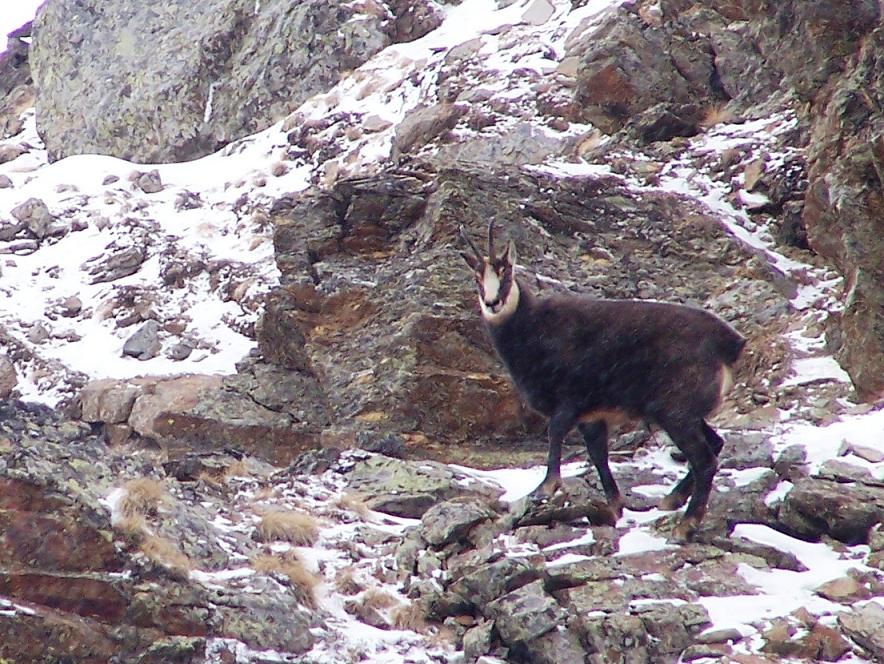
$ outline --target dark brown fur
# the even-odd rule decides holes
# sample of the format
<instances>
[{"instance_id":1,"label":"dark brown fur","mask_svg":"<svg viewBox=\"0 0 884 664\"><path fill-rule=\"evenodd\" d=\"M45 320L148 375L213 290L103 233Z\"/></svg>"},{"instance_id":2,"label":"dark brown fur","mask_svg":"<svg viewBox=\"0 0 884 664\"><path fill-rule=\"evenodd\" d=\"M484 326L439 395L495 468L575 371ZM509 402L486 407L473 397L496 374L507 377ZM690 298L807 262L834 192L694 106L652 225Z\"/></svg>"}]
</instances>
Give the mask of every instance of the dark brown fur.
<instances>
[{"instance_id":1,"label":"dark brown fur","mask_svg":"<svg viewBox=\"0 0 884 664\"><path fill-rule=\"evenodd\" d=\"M511 314L485 321L494 346L522 396L530 406L549 418L549 452L546 477L535 493L548 495L559 486L561 448L564 437L575 425L583 435L590 458L596 466L615 522L622 510L622 498L608 466L607 440L609 427L625 419L642 419L662 427L688 459L690 471L663 502L665 508L675 509L691 499L676 536L683 539L689 537L704 515L723 440L704 420L719 404L730 367L737 361L746 340L712 313L681 305L633 300L601 300L575 296L535 298L523 281L515 279L519 293L518 305ZM511 296L512 248L502 258L495 258L489 237L489 261L499 271L501 287L500 301ZM480 257L465 256L480 280Z\"/></svg>"}]
</instances>

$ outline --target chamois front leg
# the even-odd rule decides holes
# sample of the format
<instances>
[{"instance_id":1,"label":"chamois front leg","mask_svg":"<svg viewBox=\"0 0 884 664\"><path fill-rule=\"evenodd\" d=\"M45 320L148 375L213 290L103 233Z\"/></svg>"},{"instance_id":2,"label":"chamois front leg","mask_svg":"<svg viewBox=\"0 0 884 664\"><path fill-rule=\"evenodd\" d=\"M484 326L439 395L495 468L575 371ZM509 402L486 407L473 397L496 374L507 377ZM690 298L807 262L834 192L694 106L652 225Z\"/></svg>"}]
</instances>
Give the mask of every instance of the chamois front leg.
<instances>
[{"instance_id":1,"label":"chamois front leg","mask_svg":"<svg viewBox=\"0 0 884 664\"><path fill-rule=\"evenodd\" d=\"M562 483L561 476L561 452L564 439L576 422L575 416L567 412L558 412L551 416L548 427L548 435L549 445L546 474L543 480L531 494L532 500L541 501L552 496Z\"/></svg>"}]
</instances>

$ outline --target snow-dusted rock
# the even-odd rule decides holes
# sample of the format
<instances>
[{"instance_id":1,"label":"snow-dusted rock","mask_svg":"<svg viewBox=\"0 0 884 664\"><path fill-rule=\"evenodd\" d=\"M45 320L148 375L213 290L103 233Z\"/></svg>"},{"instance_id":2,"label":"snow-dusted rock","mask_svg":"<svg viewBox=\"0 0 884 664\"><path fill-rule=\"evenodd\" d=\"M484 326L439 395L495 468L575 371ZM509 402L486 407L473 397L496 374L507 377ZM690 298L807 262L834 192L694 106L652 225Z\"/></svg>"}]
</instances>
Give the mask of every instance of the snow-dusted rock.
<instances>
[{"instance_id":1,"label":"snow-dusted rock","mask_svg":"<svg viewBox=\"0 0 884 664\"><path fill-rule=\"evenodd\" d=\"M15 368L13 364L5 354L0 354L0 399L4 399L8 398L17 384L18 381Z\"/></svg>"},{"instance_id":2,"label":"snow-dusted rock","mask_svg":"<svg viewBox=\"0 0 884 664\"><path fill-rule=\"evenodd\" d=\"M254 2L215 0L198 8L187 2L173 2L159 15L144 5L123 0L82 3L62 0L48 4L35 22L30 59L41 111L41 132L52 159L83 153L108 154L141 162L182 161L203 156L236 139L268 127L307 98L332 86L344 69L353 68L390 43L393 24L377 3L365 3L363 10L350 3L313 0L296 4L274 0ZM419 28L406 33L420 34Z\"/></svg>"}]
</instances>

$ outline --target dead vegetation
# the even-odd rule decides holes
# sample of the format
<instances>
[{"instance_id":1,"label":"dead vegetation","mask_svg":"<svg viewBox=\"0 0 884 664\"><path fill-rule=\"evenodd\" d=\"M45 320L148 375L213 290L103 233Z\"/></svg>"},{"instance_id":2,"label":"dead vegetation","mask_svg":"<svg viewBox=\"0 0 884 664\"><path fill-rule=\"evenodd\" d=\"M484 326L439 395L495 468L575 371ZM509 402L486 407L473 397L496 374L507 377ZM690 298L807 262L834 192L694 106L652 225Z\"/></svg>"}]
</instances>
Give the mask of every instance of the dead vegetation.
<instances>
[{"instance_id":1,"label":"dead vegetation","mask_svg":"<svg viewBox=\"0 0 884 664\"><path fill-rule=\"evenodd\" d=\"M357 578L354 567L350 566L340 571L335 578L335 587L338 592L345 595L356 595L365 590L365 585Z\"/></svg>"},{"instance_id":2,"label":"dead vegetation","mask_svg":"<svg viewBox=\"0 0 884 664\"><path fill-rule=\"evenodd\" d=\"M365 502L359 495L352 493L345 493L336 499L335 504L339 508L353 513L363 521L371 521L371 510Z\"/></svg>"},{"instance_id":3,"label":"dead vegetation","mask_svg":"<svg viewBox=\"0 0 884 664\"><path fill-rule=\"evenodd\" d=\"M262 542L283 541L288 542L296 546L312 546L319 539L319 528L317 520L311 515L294 510L282 509L273 509L265 512L256 528L256 538Z\"/></svg>"},{"instance_id":4,"label":"dead vegetation","mask_svg":"<svg viewBox=\"0 0 884 664\"><path fill-rule=\"evenodd\" d=\"M316 589L320 582L319 576L309 570L295 552L290 551L282 555L261 554L251 560L251 564L255 571L261 574L279 576L286 578L300 603L310 608L317 608Z\"/></svg>"},{"instance_id":5,"label":"dead vegetation","mask_svg":"<svg viewBox=\"0 0 884 664\"><path fill-rule=\"evenodd\" d=\"M186 579L192 568L190 559L178 547L176 543L167 538L155 535L145 534L142 539L139 546L140 551L153 563L163 567L177 578Z\"/></svg>"},{"instance_id":6,"label":"dead vegetation","mask_svg":"<svg viewBox=\"0 0 884 664\"><path fill-rule=\"evenodd\" d=\"M123 486L125 494L121 501L120 508L124 518L138 514L145 515L155 515L162 503L170 499L164 483L159 480L148 477L144 477L127 481Z\"/></svg>"},{"instance_id":7,"label":"dead vegetation","mask_svg":"<svg viewBox=\"0 0 884 664\"><path fill-rule=\"evenodd\" d=\"M148 532L147 522L144 516L138 512L133 514L125 515L121 518L115 521L113 525L114 530L124 538L128 543L137 545Z\"/></svg>"},{"instance_id":8,"label":"dead vegetation","mask_svg":"<svg viewBox=\"0 0 884 664\"><path fill-rule=\"evenodd\" d=\"M427 626L426 619L426 614L423 608L417 602L410 602L397 606L391 613L391 617L394 627L401 630L408 630L416 632L424 632Z\"/></svg>"},{"instance_id":9,"label":"dead vegetation","mask_svg":"<svg viewBox=\"0 0 884 664\"><path fill-rule=\"evenodd\" d=\"M735 119L735 114L723 104L711 104L705 111L703 116L698 123L700 127L707 129L720 124L732 123Z\"/></svg>"}]
</instances>

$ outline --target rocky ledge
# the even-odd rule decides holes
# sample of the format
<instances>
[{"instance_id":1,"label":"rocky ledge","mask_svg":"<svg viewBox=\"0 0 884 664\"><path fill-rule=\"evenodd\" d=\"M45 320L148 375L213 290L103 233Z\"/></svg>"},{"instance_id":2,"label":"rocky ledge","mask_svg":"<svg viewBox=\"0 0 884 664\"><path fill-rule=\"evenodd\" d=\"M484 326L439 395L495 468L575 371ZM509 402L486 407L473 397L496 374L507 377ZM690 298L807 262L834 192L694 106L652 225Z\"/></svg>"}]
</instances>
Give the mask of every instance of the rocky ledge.
<instances>
[{"instance_id":1,"label":"rocky ledge","mask_svg":"<svg viewBox=\"0 0 884 664\"><path fill-rule=\"evenodd\" d=\"M673 517L652 507L682 469L653 438L619 450L615 467L630 507L616 527L594 525L598 492L594 473L580 475L581 464L569 464L565 490L543 506L506 498L516 473L484 473L433 462L415 462L370 452L329 448L302 454L290 466L275 466L237 451L178 452L129 443L110 447L86 425L62 419L47 409L10 402L0 412L0 594L0 655L12 661L145 662L338 662L346 657L390 657L409 662L575 662L778 661L779 656L818 661L861 661L883 657L884 608L870 599L884 594L884 489L878 481L853 477L832 464L810 475L791 449L777 455L765 438L731 436L708 516L695 542L677 546L666 541Z\"/></svg>"}]
</instances>

